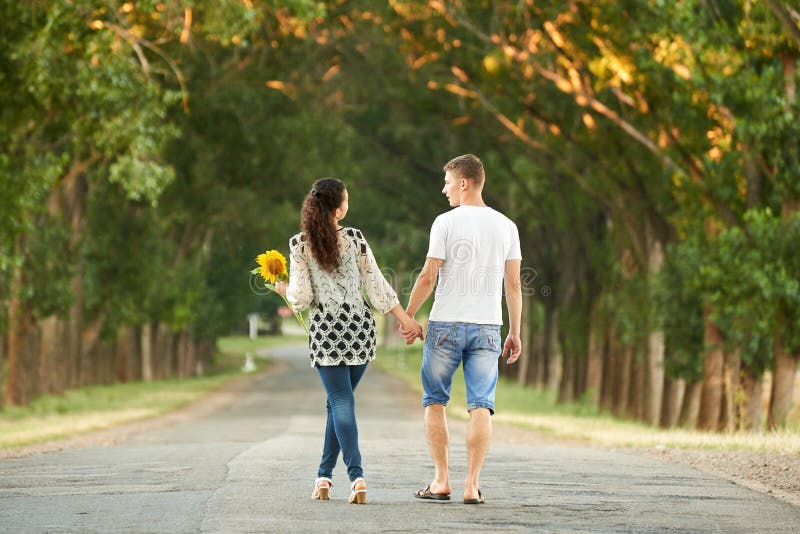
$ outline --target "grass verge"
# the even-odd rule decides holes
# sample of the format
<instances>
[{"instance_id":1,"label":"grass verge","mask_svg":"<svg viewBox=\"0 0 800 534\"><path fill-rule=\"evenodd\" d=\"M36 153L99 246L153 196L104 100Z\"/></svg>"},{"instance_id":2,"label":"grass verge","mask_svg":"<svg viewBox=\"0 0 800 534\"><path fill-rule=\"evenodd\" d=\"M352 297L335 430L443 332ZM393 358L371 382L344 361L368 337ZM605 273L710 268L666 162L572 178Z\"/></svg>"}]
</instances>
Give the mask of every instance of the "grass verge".
<instances>
[{"instance_id":1,"label":"grass verge","mask_svg":"<svg viewBox=\"0 0 800 534\"><path fill-rule=\"evenodd\" d=\"M636 422L617 419L607 414L601 413L595 408L578 402L557 405L554 393L532 388L526 388L512 382L501 379L496 395L497 413L494 417L496 421L536 430L548 436L564 439L576 439L607 447L627 447L644 448L661 447L685 449L740 450L789 454L800 454L800 422L792 420L787 430L768 433L744 433L720 434L681 429L664 430ZM379 368L403 379L413 388L421 392L419 373L422 350L420 345L382 350L375 362ZM457 417L466 418L466 396L462 374L459 368L453 387L448 413Z\"/></svg>"},{"instance_id":2,"label":"grass verge","mask_svg":"<svg viewBox=\"0 0 800 534\"><path fill-rule=\"evenodd\" d=\"M218 351L208 374L203 377L85 387L66 391L62 396L47 395L38 398L29 405L21 407L7 407L0 411L0 449L10 449L64 438L87 432L160 415L180 408L221 387L237 377L244 376L241 367L246 353L298 340L302 338L276 336L251 340L244 336L220 338L218 345ZM256 370L263 370L267 365L267 361L255 359Z\"/></svg>"}]
</instances>

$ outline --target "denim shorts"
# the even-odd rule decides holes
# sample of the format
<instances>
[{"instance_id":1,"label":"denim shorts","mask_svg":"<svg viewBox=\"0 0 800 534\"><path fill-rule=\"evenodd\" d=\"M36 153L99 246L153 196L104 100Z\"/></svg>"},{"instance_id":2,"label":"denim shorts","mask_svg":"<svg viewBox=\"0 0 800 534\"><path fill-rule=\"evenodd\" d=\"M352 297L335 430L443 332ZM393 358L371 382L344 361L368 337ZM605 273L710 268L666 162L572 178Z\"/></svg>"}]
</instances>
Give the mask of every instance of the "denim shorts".
<instances>
[{"instance_id":1,"label":"denim shorts","mask_svg":"<svg viewBox=\"0 0 800 534\"><path fill-rule=\"evenodd\" d=\"M424 393L422 403L424 407L434 404L447 405L450 398L453 377L459 365L463 363L463 367L467 398L467 411L479 408L488 408L494 414L495 391L498 378L498 359L501 353L500 326L457 322L445 322L429 321L423 351L423 357L421 374Z\"/></svg>"}]
</instances>

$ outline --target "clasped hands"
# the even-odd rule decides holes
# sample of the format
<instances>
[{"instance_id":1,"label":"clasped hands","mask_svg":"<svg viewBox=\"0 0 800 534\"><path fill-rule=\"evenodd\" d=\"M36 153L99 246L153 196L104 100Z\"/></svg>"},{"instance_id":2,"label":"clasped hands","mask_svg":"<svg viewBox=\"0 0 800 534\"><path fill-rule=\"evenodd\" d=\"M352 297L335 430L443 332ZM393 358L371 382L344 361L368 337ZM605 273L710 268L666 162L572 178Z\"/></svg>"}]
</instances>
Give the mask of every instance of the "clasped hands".
<instances>
[{"instance_id":1,"label":"clasped hands","mask_svg":"<svg viewBox=\"0 0 800 534\"><path fill-rule=\"evenodd\" d=\"M416 339L418 338L424 341L424 331L422 325L416 321L413 317L406 312L407 318L401 321L399 329L405 339L407 344L413 344Z\"/></svg>"}]
</instances>

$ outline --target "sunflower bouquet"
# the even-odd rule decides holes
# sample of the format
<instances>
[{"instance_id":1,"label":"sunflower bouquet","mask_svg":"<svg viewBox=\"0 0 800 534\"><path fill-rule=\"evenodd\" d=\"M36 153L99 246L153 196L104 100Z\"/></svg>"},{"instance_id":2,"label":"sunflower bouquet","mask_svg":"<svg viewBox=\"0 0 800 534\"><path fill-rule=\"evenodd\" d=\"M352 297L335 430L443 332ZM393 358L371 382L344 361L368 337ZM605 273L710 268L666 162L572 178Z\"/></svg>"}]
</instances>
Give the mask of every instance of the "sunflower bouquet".
<instances>
[{"instance_id":1,"label":"sunflower bouquet","mask_svg":"<svg viewBox=\"0 0 800 534\"><path fill-rule=\"evenodd\" d=\"M254 276L256 281L259 274L263 282L264 289L268 290L280 295L297 320L308 334L308 328L301 313L295 310L289 303L285 296L279 292L276 287L276 283L280 281L284 282L288 282L288 274L285 257L279 252L275 250L270 250L257 256L256 261L259 266L250 271L251 275L251 286L254 282ZM252 288L258 290L263 289L257 284Z\"/></svg>"}]
</instances>

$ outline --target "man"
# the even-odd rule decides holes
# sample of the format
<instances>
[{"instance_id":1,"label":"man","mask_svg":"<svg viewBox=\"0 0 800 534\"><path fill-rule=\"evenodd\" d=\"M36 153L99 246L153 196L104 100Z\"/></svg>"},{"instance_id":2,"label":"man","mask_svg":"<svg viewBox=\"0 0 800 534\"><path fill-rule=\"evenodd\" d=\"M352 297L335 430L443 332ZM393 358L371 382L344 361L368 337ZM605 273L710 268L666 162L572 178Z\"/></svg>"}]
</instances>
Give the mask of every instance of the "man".
<instances>
[{"instance_id":1,"label":"man","mask_svg":"<svg viewBox=\"0 0 800 534\"><path fill-rule=\"evenodd\" d=\"M521 253L517 227L511 220L485 204L482 198L485 175L482 161L471 153L453 158L443 168L445 172L443 193L455 209L438 216L432 226L426 262L413 287L407 309L412 318L429 296L438 278L434 301L425 336L419 329L402 331L409 344L417 337L424 339L422 371L423 403L425 410L425 433L435 468L434 478L427 488L416 493L416 498L449 501L451 491L448 468L449 436L445 410L450 397L453 376L459 365L463 365L467 394L467 406L470 416L467 435L468 467L463 496L464 504L480 504L485 501L479 485L480 474L489 446L496 385L498 377L497 359L501 356L500 338L503 284L505 288L510 326L502 351L509 364L514 363L521 353L520 327L522 302L520 278Z\"/></svg>"}]
</instances>

